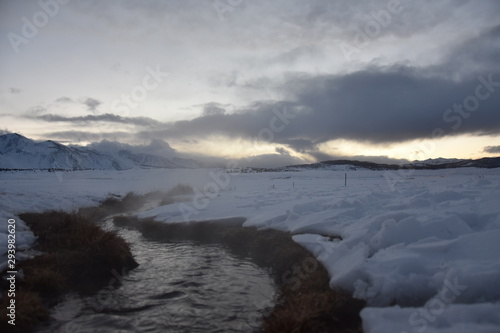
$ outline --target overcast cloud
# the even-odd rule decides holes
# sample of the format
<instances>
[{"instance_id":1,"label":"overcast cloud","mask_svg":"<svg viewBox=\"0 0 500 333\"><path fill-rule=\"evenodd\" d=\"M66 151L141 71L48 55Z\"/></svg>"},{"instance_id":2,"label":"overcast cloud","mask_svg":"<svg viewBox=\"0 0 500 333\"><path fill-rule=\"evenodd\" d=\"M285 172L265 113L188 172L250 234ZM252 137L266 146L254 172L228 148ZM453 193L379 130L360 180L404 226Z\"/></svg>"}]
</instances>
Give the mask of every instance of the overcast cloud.
<instances>
[{"instance_id":1,"label":"overcast cloud","mask_svg":"<svg viewBox=\"0 0 500 333\"><path fill-rule=\"evenodd\" d=\"M21 130L21 134L38 139L51 138L65 142L122 140L129 144L142 144L150 140L161 139L181 145L184 149L218 155L220 151L206 151L203 144L216 139L209 147L226 146L224 140L238 140L268 147L261 160L295 161L299 156L320 159L344 156L347 150L339 146L325 151L325 144L339 140L347 140L370 146L388 146L421 139L453 138L465 135L487 138L487 142L468 148L466 154L493 154L494 150L484 149L491 140L500 140L500 2L495 0L414 1L410 0L367 1L295 0L221 2L227 5L223 11L211 1L162 1L102 0L76 1L63 5L30 35L26 36L23 17L31 21L34 14L44 10L39 3L7 0L0 3L0 32L4 37L0 49L0 90L9 93L0 94L1 120L6 130ZM372 160L388 158L381 156L365 155ZM353 151L352 156L364 157ZM233 148L236 155L241 149Z\"/></svg>"}]
</instances>

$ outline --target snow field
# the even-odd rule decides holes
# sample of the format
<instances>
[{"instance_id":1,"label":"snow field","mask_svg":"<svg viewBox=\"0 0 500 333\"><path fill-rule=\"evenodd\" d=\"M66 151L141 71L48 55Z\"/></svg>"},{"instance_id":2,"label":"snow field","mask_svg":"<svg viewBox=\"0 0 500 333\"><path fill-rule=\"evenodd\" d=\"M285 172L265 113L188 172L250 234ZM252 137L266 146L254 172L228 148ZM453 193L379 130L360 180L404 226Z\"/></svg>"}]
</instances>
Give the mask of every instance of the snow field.
<instances>
[{"instance_id":1,"label":"snow field","mask_svg":"<svg viewBox=\"0 0 500 333\"><path fill-rule=\"evenodd\" d=\"M195 187L195 195L188 201L140 212L139 217L153 216L164 223L237 217L247 217L245 225L283 230L294 234L294 240L306 247L320 259L331 274L331 287L342 287L352 292L355 297L366 300L368 305L362 313L365 332L499 332L500 325L500 169L459 169L414 171L412 175L392 188L384 176L384 171L348 171L348 187L344 187L344 172L315 170L301 172L226 174L219 170L165 170L93 171L62 173L62 182L52 173L0 173L0 238L4 244L7 218L15 218L20 226L18 245L29 247L34 240L29 231L20 231L23 223L14 215L22 212L55 209L71 210L84 205L95 204L110 193L124 194L129 191L140 193L156 190L167 190L181 182ZM327 237L340 235L343 240Z\"/></svg>"}]
</instances>

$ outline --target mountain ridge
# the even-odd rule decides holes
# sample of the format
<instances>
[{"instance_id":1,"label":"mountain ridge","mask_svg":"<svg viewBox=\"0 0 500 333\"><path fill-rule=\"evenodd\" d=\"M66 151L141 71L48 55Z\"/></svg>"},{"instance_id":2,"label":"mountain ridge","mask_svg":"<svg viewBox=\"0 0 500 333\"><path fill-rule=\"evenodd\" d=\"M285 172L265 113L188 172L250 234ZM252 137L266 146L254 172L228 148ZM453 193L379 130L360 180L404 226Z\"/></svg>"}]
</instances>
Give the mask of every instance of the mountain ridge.
<instances>
[{"instance_id":1,"label":"mountain ridge","mask_svg":"<svg viewBox=\"0 0 500 333\"><path fill-rule=\"evenodd\" d=\"M496 168L500 167L500 157L484 157L486 158L474 159L443 159L445 158L430 159L423 161L415 161L405 164L384 164L372 162L352 160L333 160L325 161L309 164L304 164L287 166L286 168L293 169L331 169L342 171L355 170L359 169L380 170L421 169L424 170L444 169L468 167L487 168Z\"/></svg>"},{"instance_id":2,"label":"mountain ridge","mask_svg":"<svg viewBox=\"0 0 500 333\"><path fill-rule=\"evenodd\" d=\"M194 160L182 158L174 155L174 151L165 142L165 147L170 149L171 157L162 156L149 153L134 152L127 150L125 145L115 154L101 151L90 146L67 146L51 140L37 142L16 133L0 135L0 170L65 170L69 171L82 170L123 170L135 168L196 168L201 167L200 163ZM158 142L153 143L158 147Z\"/></svg>"}]
</instances>

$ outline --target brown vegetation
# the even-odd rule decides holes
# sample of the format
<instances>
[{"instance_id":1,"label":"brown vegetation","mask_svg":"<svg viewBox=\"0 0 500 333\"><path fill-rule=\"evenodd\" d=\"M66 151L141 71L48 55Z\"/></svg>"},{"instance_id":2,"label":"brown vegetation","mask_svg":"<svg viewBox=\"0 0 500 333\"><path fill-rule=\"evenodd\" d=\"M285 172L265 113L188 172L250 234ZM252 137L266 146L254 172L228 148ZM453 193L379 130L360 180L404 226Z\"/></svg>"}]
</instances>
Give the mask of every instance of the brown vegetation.
<instances>
[{"instance_id":1,"label":"brown vegetation","mask_svg":"<svg viewBox=\"0 0 500 333\"><path fill-rule=\"evenodd\" d=\"M262 327L262 332L344 332L348 333L361 332L361 320L358 314L364 306L364 302L354 299L347 291L329 288L329 277L325 268L304 248L292 240L290 234L274 230L258 230L254 228L234 228L225 234L223 243L232 250L251 258L259 265L271 268L276 283L278 287L278 296L275 307L269 315L265 317Z\"/></svg>"},{"instance_id":2,"label":"brown vegetation","mask_svg":"<svg viewBox=\"0 0 500 333\"><path fill-rule=\"evenodd\" d=\"M66 284L67 288L80 292L92 292L97 290L110 280L112 270L131 269L137 266L132 256L129 245L114 232L104 230L95 224L78 214L70 214L63 212L52 211L45 213L33 213L21 214L20 218L24 220L38 238L35 248L45 253L21 264L26 270L33 273L26 277L25 282L32 281L42 282L41 276L47 275L55 277L59 275L59 290ZM34 290L47 290L43 288Z\"/></svg>"},{"instance_id":3,"label":"brown vegetation","mask_svg":"<svg viewBox=\"0 0 500 333\"><path fill-rule=\"evenodd\" d=\"M31 229L37 238L34 248L44 254L23 261L18 264L18 270L24 272L24 279L17 279L16 302L16 326L9 325L4 321L7 317L3 315L0 326L4 332L8 330L12 331L25 332L48 318L48 308L56 303L64 293L71 291L83 293L92 293L97 291L108 283L113 277L112 272L134 269L138 265L133 258L129 245L114 232L104 230L80 213L68 213L57 211L42 213L26 213L19 216ZM5 293L0 302L1 310L6 309L9 299ZM100 206L108 207L120 207L115 203L108 200ZM94 216L98 216L102 210L98 210ZM126 200L131 200L132 195L128 195Z\"/></svg>"}]
</instances>

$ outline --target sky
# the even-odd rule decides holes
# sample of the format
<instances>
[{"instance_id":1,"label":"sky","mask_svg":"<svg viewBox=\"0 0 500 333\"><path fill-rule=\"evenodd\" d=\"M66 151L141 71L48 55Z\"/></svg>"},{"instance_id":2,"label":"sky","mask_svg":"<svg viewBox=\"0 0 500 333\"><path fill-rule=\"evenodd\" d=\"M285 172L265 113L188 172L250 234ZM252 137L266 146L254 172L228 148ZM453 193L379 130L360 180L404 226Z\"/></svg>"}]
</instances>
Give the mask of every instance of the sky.
<instances>
[{"instance_id":1,"label":"sky","mask_svg":"<svg viewBox=\"0 0 500 333\"><path fill-rule=\"evenodd\" d=\"M95 145L103 140L132 145L146 145L163 139L173 151L192 156L242 160L261 166L285 165L341 158L394 163L432 158L478 158L500 156L500 2L496 0L419 1L415 0L352 1L318 0L173 0L169 1L95 0L78 1L62 0L0 0L0 134L15 132L36 140L54 140L64 144Z\"/></svg>"}]
</instances>

